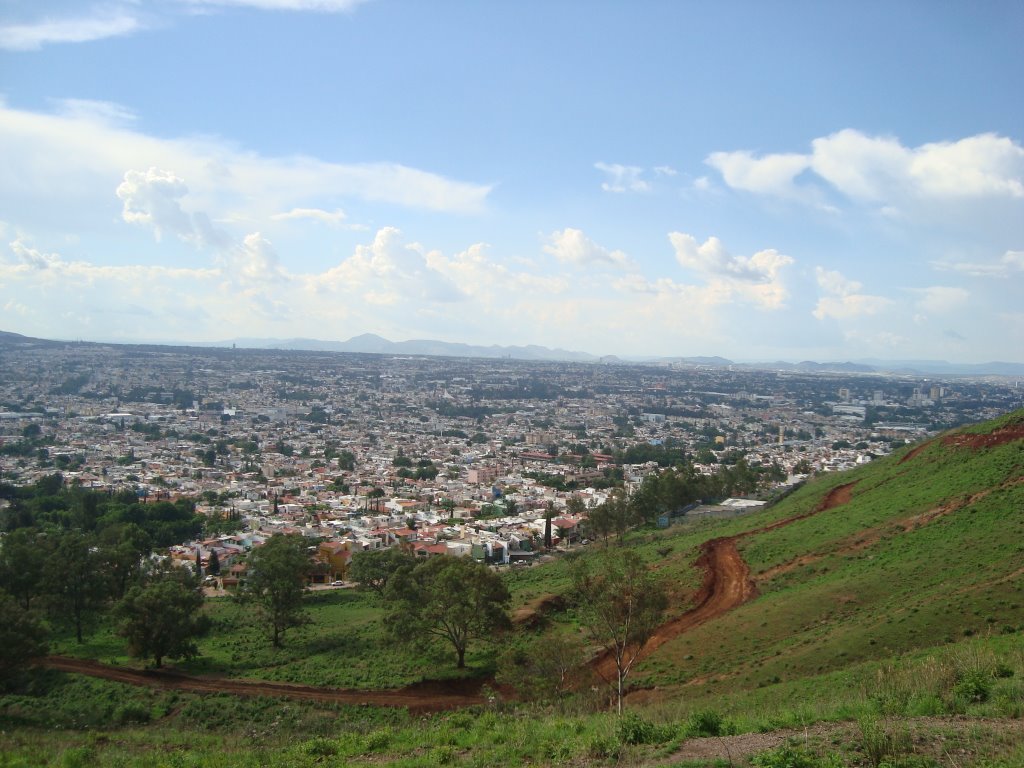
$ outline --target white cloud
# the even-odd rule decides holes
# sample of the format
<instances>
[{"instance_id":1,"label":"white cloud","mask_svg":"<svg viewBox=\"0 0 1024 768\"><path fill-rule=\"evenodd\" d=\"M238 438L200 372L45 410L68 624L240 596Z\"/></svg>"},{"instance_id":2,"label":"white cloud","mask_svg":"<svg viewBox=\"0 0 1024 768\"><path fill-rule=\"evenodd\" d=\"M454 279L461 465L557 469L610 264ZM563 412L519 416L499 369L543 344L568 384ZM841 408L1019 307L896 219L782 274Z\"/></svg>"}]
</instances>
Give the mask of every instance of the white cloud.
<instances>
[{"instance_id":1,"label":"white cloud","mask_svg":"<svg viewBox=\"0 0 1024 768\"><path fill-rule=\"evenodd\" d=\"M656 175L661 176L674 177L678 175L678 171L674 168L666 165L657 166L653 169Z\"/></svg>"},{"instance_id":2,"label":"white cloud","mask_svg":"<svg viewBox=\"0 0 1024 768\"><path fill-rule=\"evenodd\" d=\"M928 200L959 198L1005 197L1024 198L1024 148L1008 138L989 133L975 135L951 142L926 143L917 147L906 147L896 138L870 136L853 129L847 129L814 140L809 154L770 154L758 157L745 150L712 153L705 162L718 169L729 187L764 194L790 196L809 187L798 183L797 177L806 170L848 198L882 205L890 214L899 208L892 203L905 199Z\"/></svg>"},{"instance_id":3,"label":"white cloud","mask_svg":"<svg viewBox=\"0 0 1024 768\"><path fill-rule=\"evenodd\" d=\"M968 262L932 262L931 266L939 271L948 271L961 273L974 277L986 277L1005 278L1017 272L1024 271L1024 251L1007 250L998 261L988 263Z\"/></svg>"},{"instance_id":4,"label":"white cloud","mask_svg":"<svg viewBox=\"0 0 1024 768\"><path fill-rule=\"evenodd\" d=\"M884 297L859 293L863 287L859 282L849 280L840 273L816 267L816 278L819 286L827 295L820 297L812 314L819 320L830 318L839 320L874 315L887 310L894 302Z\"/></svg>"},{"instance_id":5,"label":"white cloud","mask_svg":"<svg viewBox=\"0 0 1024 768\"><path fill-rule=\"evenodd\" d=\"M310 286L344 291L360 295L372 304L391 305L401 302L451 302L463 300L466 295L437 268L420 244L403 242L400 230L392 227L379 229L371 245L359 245L353 255L321 275L309 276Z\"/></svg>"},{"instance_id":6,"label":"white cloud","mask_svg":"<svg viewBox=\"0 0 1024 768\"><path fill-rule=\"evenodd\" d=\"M348 218L342 209L337 209L332 212L320 209L312 208L294 208L287 212L275 214L271 216L271 220L280 221L309 219L321 222L330 226L339 226Z\"/></svg>"},{"instance_id":7,"label":"white cloud","mask_svg":"<svg viewBox=\"0 0 1024 768\"><path fill-rule=\"evenodd\" d=\"M16 240L10 243L10 248L13 253L22 264L37 270L45 270L60 263L60 257L56 254L48 254L35 249L27 245L20 240Z\"/></svg>"},{"instance_id":8,"label":"white cloud","mask_svg":"<svg viewBox=\"0 0 1024 768\"><path fill-rule=\"evenodd\" d=\"M245 218L258 221L317 199L345 196L428 210L469 213L482 211L491 186L448 179L440 175L392 163L341 164L309 157L271 157L248 151L216 138L157 138L91 115L42 114L0 106L0 146L4 146L5 162L0 168L0 207L9 218L16 218L9 212L21 203L27 208L62 202L67 209L90 204L99 196L106 196L112 178L122 179L126 170L153 167L173 169L176 176L187 179L191 199L215 219L230 218L236 207L245 205Z\"/></svg>"},{"instance_id":9,"label":"white cloud","mask_svg":"<svg viewBox=\"0 0 1024 768\"><path fill-rule=\"evenodd\" d=\"M781 309L788 298L788 292L782 279L782 270L795 262L792 258L772 249L761 250L749 257L730 255L717 237L709 237L702 245L691 235L679 232L673 232L668 235L680 265L699 274L707 282L703 289L719 303L737 298L751 302L765 309Z\"/></svg>"},{"instance_id":10,"label":"white cloud","mask_svg":"<svg viewBox=\"0 0 1024 768\"><path fill-rule=\"evenodd\" d=\"M0 49L19 51L37 50L48 44L61 43L81 43L130 34L139 30L142 25L137 17L122 10L111 12L100 9L95 15L58 18L46 18L33 22L0 26Z\"/></svg>"},{"instance_id":11,"label":"white cloud","mask_svg":"<svg viewBox=\"0 0 1024 768\"><path fill-rule=\"evenodd\" d=\"M589 238L579 229L568 228L553 232L548 238L548 242L543 248L544 252L553 255L559 262L581 266L590 266L604 264L625 268L632 264L632 260L621 250L611 251L599 245Z\"/></svg>"},{"instance_id":12,"label":"white cloud","mask_svg":"<svg viewBox=\"0 0 1024 768\"><path fill-rule=\"evenodd\" d=\"M935 314L943 314L954 310L966 304L971 295L968 291L960 287L938 286L933 286L913 291L921 296L916 303L916 307L919 311Z\"/></svg>"},{"instance_id":13,"label":"white cloud","mask_svg":"<svg viewBox=\"0 0 1024 768\"><path fill-rule=\"evenodd\" d=\"M640 177L644 168L617 164L607 164L599 161L593 166L607 175L606 181L602 183L601 187L603 191L616 193L637 192L648 192L651 186Z\"/></svg>"},{"instance_id":14,"label":"white cloud","mask_svg":"<svg viewBox=\"0 0 1024 768\"><path fill-rule=\"evenodd\" d=\"M721 173L725 181L730 187L763 194L792 194L794 179L810 165L809 159L804 155L792 154L775 154L756 159L750 151L714 152L705 161Z\"/></svg>"}]
</instances>

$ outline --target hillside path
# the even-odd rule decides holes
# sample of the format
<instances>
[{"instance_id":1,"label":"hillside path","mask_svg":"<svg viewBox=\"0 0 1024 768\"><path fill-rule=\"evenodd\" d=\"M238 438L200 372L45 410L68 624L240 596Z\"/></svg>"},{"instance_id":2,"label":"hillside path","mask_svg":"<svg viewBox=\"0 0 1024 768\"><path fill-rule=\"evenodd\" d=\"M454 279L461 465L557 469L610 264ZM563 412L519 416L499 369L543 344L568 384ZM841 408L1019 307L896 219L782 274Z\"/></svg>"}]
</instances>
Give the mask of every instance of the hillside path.
<instances>
[{"instance_id":1,"label":"hillside path","mask_svg":"<svg viewBox=\"0 0 1024 768\"><path fill-rule=\"evenodd\" d=\"M285 683L190 676L167 670L143 670L107 665L94 661L61 656L47 656L39 662L43 667L81 674L121 683L203 694L225 693L242 696L276 696L316 702L395 707L407 707L414 713L441 711L485 703L480 691L483 680L421 683L400 689L376 690L360 690L328 688Z\"/></svg>"},{"instance_id":2,"label":"hillside path","mask_svg":"<svg viewBox=\"0 0 1024 768\"><path fill-rule=\"evenodd\" d=\"M832 489L810 512L777 521L733 536L711 539L701 545L700 554L693 565L704 571L703 583L694 597L694 607L659 627L637 654L637 661L641 660L672 639L724 614L757 596L757 586L751 577L749 567L737 549L737 543L740 539L777 529L850 502L855 483L848 483ZM605 651L591 662L592 669L605 680L614 680L616 676L615 658L611 651Z\"/></svg>"}]
</instances>

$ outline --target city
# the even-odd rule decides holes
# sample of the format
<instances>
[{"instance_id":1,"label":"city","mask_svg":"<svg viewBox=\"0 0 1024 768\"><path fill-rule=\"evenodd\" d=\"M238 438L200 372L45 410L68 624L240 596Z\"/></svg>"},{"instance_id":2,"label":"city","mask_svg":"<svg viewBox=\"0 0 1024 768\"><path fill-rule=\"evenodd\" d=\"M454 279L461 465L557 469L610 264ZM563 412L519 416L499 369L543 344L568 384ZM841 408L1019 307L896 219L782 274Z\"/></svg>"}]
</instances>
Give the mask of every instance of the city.
<instances>
[{"instance_id":1,"label":"city","mask_svg":"<svg viewBox=\"0 0 1024 768\"><path fill-rule=\"evenodd\" d=\"M646 478L686 459L704 476L742 464L753 478L742 499L700 499L711 506L671 511L661 525L684 513L732 514L793 487L811 474L848 469L946 428L999 415L1021 406L1024 393L1013 379L934 379L826 372L811 374L682 364L644 365L546 362L260 350L83 344L9 340L0 350L0 482L24 486L60 472L64 484L134 496L147 501L191 499L205 521L202 533L169 549L178 564L218 563L218 588L237 584L245 553L276 533L297 533L316 541L319 566L310 579L324 584L342 583L353 553L400 545L423 557L440 554L469 556L497 565L532 562L549 516L564 547L586 539L581 520L616 493L634 494Z\"/></svg>"}]
</instances>

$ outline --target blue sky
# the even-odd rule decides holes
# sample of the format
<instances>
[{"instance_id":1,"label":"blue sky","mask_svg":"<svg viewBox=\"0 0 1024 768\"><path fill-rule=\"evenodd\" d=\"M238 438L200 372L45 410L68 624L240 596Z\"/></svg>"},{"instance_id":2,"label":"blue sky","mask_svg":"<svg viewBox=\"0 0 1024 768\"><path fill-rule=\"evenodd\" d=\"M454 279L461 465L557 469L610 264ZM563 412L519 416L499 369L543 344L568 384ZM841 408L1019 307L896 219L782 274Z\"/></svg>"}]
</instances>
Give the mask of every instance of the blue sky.
<instances>
[{"instance_id":1,"label":"blue sky","mask_svg":"<svg viewBox=\"0 0 1024 768\"><path fill-rule=\"evenodd\" d=\"M242 337L345 339L361 333L490 344L533 344L618 355L720 355L743 360L946 359L959 362L1024 361L1024 47L1024 5L1018 2L488 2L365 0L27 0L0 5L0 329L44 337L123 341L211 341Z\"/></svg>"}]
</instances>

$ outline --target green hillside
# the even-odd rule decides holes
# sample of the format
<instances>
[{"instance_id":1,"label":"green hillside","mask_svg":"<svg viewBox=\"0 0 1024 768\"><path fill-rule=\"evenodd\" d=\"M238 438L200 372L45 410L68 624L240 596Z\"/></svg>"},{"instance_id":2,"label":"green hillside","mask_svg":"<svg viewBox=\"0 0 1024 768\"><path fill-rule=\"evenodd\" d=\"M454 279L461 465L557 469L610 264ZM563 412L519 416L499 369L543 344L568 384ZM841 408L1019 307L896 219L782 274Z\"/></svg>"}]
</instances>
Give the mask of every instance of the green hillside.
<instances>
[{"instance_id":1,"label":"green hillside","mask_svg":"<svg viewBox=\"0 0 1024 768\"><path fill-rule=\"evenodd\" d=\"M841 476L827 476L807 486L764 513L751 516L721 532L741 535L738 544L760 596L726 615L674 640L648 659L634 683L659 686L661 696L669 698L700 680L702 690L718 692L833 671L857 663L979 634L1017 632L1024 620L1024 416L1019 412L997 422L946 435ZM850 500L817 512L828 492L845 486ZM772 530L759 530L773 523L802 517Z\"/></svg>"},{"instance_id":2,"label":"green hillside","mask_svg":"<svg viewBox=\"0 0 1024 768\"><path fill-rule=\"evenodd\" d=\"M456 672L449 653L396 648L384 633L380 608L371 595L321 594L311 603L311 623L294 634L282 650L271 650L233 602L211 601L207 608L217 632L200 642L200 659L177 665L178 672L226 678L371 689L432 680L418 691L454 690L479 703L455 712L435 714L347 703L198 693L190 689L129 685L43 668L0 699L0 765L249 766L446 765L751 765L766 768L1010 768L1024 763L1024 410L991 422L950 432L847 473L821 476L762 511L727 520L681 523L665 530L648 529L584 547L545 565L507 573L517 629L471 648L468 680ZM493 680L501 650L522 642L541 655L560 638L591 654L570 589L572 560L593 559L619 547L631 548L665 584L671 601L666 623L628 678L627 714L620 719L607 711L607 689L578 670L576 692L539 702ZM58 639L57 651L124 667L133 665L109 627L101 627L84 646ZM737 571L713 574L698 557L713 544L736 554ZM707 611L709 592L743 586L722 610Z\"/></svg>"}]
</instances>

